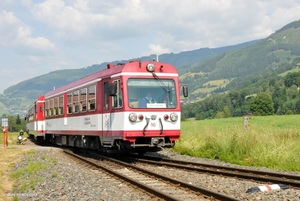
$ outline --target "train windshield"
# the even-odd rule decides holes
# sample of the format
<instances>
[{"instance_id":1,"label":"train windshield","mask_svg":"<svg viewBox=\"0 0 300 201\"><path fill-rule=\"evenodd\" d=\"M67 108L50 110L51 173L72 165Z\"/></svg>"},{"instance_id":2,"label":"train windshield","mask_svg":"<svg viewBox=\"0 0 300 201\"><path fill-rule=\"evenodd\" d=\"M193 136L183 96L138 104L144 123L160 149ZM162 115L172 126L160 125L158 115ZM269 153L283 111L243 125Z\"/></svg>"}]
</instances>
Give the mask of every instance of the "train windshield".
<instances>
[{"instance_id":1,"label":"train windshield","mask_svg":"<svg viewBox=\"0 0 300 201\"><path fill-rule=\"evenodd\" d=\"M134 78L128 80L128 96L129 106L132 108L173 108L177 107L176 92L175 84L174 80L170 79L132 79Z\"/></svg>"}]
</instances>

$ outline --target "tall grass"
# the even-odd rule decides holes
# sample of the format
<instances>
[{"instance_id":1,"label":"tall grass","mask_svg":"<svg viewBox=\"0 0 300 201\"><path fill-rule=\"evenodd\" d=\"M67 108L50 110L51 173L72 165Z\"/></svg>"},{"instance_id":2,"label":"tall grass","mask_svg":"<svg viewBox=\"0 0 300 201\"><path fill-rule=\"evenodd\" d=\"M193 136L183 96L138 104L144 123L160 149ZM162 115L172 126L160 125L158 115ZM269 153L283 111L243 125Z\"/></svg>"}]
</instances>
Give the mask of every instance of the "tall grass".
<instances>
[{"instance_id":1,"label":"tall grass","mask_svg":"<svg viewBox=\"0 0 300 201\"><path fill-rule=\"evenodd\" d=\"M252 117L249 121L249 125L247 129L243 128L243 118L233 118L206 120L197 121L193 120L181 122L181 138L176 144L173 151L192 156L214 159L218 159L227 162L249 166L258 166L281 170L285 170L300 171L300 159L299 155L300 151L300 115L289 115L283 116Z\"/></svg>"}]
</instances>

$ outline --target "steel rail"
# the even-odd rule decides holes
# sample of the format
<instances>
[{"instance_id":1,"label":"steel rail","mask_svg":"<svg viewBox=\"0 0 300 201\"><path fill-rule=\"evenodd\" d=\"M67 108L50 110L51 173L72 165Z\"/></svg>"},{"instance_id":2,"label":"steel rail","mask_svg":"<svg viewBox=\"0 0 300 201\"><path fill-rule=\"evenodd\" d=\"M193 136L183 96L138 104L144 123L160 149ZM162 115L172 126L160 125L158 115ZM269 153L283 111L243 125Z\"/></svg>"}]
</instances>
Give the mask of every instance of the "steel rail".
<instances>
[{"instance_id":1,"label":"steel rail","mask_svg":"<svg viewBox=\"0 0 300 201\"><path fill-rule=\"evenodd\" d=\"M95 157L100 157L103 159L115 162L116 163L123 165L142 172L146 174L153 175L157 178L161 178L162 179L181 186L187 188L196 192L200 192L200 193L219 200L226 201L236 201L240 199L237 199L237 198L218 193L214 191L192 185L188 183L183 182L175 179L164 176L154 172L143 169L131 164L112 158L101 155L98 155L93 152L90 152L88 153L93 154L97 156Z\"/></svg>"},{"instance_id":2,"label":"steel rail","mask_svg":"<svg viewBox=\"0 0 300 201\"><path fill-rule=\"evenodd\" d=\"M166 194L162 192L152 188L137 181L133 180L129 177L123 175L103 166L97 164L93 162L88 159L73 153L72 152L68 150L64 150L64 152L72 156L93 166L101 169L119 178L135 185L144 190L145 190L154 195L161 198L172 201L177 201L178 199L170 195Z\"/></svg>"},{"instance_id":3,"label":"steel rail","mask_svg":"<svg viewBox=\"0 0 300 201\"><path fill-rule=\"evenodd\" d=\"M297 182L300 180L300 176L294 175L284 174L272 172L255 170L246 169L231 167L227 167L223 166L213 165L202 163L189 162L171 159L159 158L153 157L151 158L157 161L142 159L146 157L141 158L136 158L136 161L146 163L158 165L162 165L172 167L190 170L200 172L205 172L213 174L235 177L266 182L281 183L295 187L300 188L300 182ZM196 166L198 167L192 167L191 165ZM222 169L225 170L227 171L222 171Z\"/></svg>"}]
</instances>

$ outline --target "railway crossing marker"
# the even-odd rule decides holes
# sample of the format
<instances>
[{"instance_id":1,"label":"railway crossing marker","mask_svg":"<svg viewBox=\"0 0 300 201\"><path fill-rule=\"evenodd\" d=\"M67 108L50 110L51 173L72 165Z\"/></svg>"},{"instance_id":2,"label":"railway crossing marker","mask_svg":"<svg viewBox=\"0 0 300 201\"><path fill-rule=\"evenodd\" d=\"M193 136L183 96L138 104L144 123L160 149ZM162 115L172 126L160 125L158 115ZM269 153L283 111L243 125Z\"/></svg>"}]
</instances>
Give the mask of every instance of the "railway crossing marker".
<instances>
[{"instance_id":1,"label":"railway crossing marker","mask_svg":"<svg viewBox=\"0 0 300 201\"><path fill-rule=\"evenodd\" d=\"M273 185L258 186L252 187L247 190L246 193L252 193L257 192L268 191L280 189L284 190L289 189L288 185L282 184L271 184Z\"/></svg>"}]
</instances>

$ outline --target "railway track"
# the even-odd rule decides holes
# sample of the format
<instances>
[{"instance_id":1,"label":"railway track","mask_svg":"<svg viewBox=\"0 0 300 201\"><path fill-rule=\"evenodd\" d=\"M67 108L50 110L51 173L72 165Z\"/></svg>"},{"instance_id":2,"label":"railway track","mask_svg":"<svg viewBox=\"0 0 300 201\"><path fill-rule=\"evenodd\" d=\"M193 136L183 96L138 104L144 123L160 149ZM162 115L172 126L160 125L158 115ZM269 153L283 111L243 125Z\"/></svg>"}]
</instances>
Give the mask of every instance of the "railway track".
<instances>
[{"instance_id":1,"label":"railway track","mask_svg":"<svg viewBox=\"0 0 300 201\"><path fill-rule=\"evenodd\" d=\"M203 173L207 173L217 175L221 175L231 177L235 177L243 179L253 180L261 182L271 183L284 184L297 189L300 189L300 176L281 173L278 173L266 171L253 170L249 169L235 167L221 166L203 163L197 163L184 161L165 158L152 157L144 156L139 156L141 157L134 156L127 159L141 163L145 163L150 164L171 167L189 170Z\"/></svg>"},{"instance_id":2,"label":"railway track","mask_svg":"<svg viewBox=\"0 0 300 201\"><path fill-rule=\"evenodd\" d=\"M101 155L93 152L86 151L87 156L76 154L68 150L64 150L64 152L75 158L88 164L94 167L101 169L118 178L130 183L137 187L154 195L157 199L170 200L227 200L229 201L238 200L237 198L218 193L207 189L198 187L193 185L164 176L151 171L140 168L135 165L119 160Z\"/></svg>"}]
</instances>

